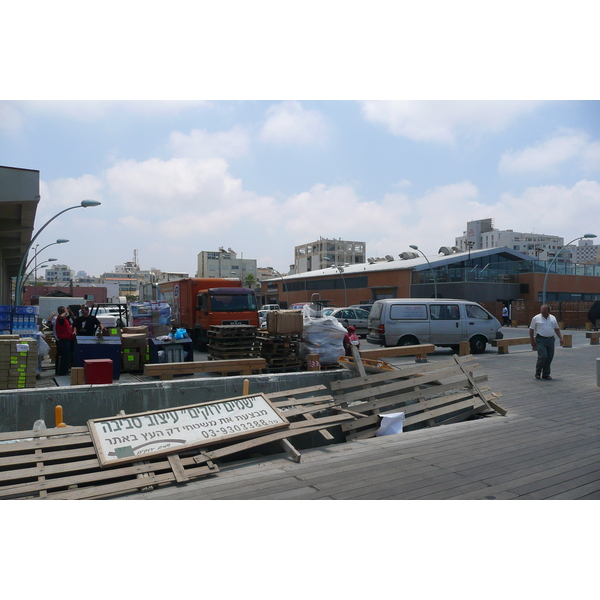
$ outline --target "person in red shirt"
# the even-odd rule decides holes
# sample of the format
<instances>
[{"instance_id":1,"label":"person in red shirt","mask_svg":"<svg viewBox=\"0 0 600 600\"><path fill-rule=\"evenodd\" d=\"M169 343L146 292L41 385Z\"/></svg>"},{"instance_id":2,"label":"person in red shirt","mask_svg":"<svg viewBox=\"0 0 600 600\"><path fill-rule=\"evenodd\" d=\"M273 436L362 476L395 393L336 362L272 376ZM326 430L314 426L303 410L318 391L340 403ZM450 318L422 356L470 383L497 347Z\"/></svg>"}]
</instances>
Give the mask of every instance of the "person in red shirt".
<instances>
[{"instance_id":1,"label":"person in red shirt","mask_svg":"<svg viewBox=\"0 0 600 600\"><path fill-rule=\"evenodd\" d=\"M74 347L74 343L75 337L72 326L72 312L67 308L62 306L58 308L58 314L54 326L57 350L55 364L55 374L59 376L68 375L70 369Z\"/></svg>"}]
</instances>

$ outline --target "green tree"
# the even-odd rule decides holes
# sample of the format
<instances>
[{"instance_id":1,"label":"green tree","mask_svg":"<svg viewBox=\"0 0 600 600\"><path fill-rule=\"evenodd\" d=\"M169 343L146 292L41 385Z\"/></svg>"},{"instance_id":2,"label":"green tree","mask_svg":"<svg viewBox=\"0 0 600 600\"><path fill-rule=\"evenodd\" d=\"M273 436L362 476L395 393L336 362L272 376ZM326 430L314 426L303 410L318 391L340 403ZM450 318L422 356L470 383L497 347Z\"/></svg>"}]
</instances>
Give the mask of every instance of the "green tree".
<instances>
[{"instance_id":1,"label":"green tree","mask_svg":"<svg viewBox=\"0 0 600 600\"><path fill-rule=\"evenodd\" d=\"M244 285L249 288L253 288L257 285L257 281L254 275L250 273L250 274L246 275L245 279L244 280Z\"/></svg>"}]
</instances>

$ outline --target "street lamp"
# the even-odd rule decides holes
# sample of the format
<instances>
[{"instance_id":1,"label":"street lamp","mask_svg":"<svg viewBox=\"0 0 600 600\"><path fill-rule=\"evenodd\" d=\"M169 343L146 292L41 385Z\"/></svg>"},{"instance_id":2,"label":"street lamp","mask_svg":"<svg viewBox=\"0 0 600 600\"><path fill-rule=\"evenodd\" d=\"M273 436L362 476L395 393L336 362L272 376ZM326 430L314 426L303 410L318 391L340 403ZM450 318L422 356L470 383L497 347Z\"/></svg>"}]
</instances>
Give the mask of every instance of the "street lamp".
<instances>
[{"instance_id":1,"label":"street lamp","mask_svg":"<svg viewBox=\"0 0 600 600\"><path fill-rule=\"evenodd\" d=\"M56 218L66 212L81 207L85 208L98 206L102 203L98 201L88 199L82 200L80 204L75 206L70 207L59 212L50 219L42 226L31 240L26 249L21 260L17 274L15 289L15 305L21 304L22 296L22 290L23 280L22 275L25 270L24 266L29 252L40 233Z\"/></svg>"},{"instance_id":2,"label":"street lamp","mask_svg":"<svg viewBox=\"0 0 600 600\"><path fill-rule=\"evenodd\" d=\"M564 245L556 254L553 259L548 266L546 272L543 284L542 304L546 304L546 289L547 281L550 270L552 266L555 262L562 251L568 246L572 244L576 241L583 239L595 238L597 237L595 234L587 233L582 236L576 238L567 244Z\"/></svg>"},{"instance_id":3,"label":"street lamp","mask_svg":"<svg viewBox=\"0 0 600 600\"><path fill-rule=\"evenodd\" d=\"M335 268L341 276L344 287L345 302L344 306L348 306L347 291L347 287L345 281L344 275L344 271L343 267L341 267L335 264L331 264L331 268ZM325 260L331 263L332 259L328 258L329 257L324 257L324 261Z\"/></svg>"},{"instance_id":4,"label":"street lamp","mask_svg":"<svg viewBox=\"0 0 600 600\"><path fill-rule=\"evenodd\" d=\"M276 273L282 280L283 284L286 294L286 300L287 306L289 309L289 293L286 282L283 276L277 270L272 267L266 267Z\"/></svg>"},{"instance_id":5,"label":"street lamp","mask_svg":"<svg viewBox=\"0 0 600 600\"><path fill-rule=\"evenodd\" d=\"M36 250L33 256L26 265L24 269L24 271L28 271L27 270L31 264L41 252L42 252L47 248L53 245L67 243L70 241L66 239L58 239L54 242L45 246L38 251L37 248L37 244L36 246ZM50 261L54 260L58 260L56 259L46 259Z\"/></svg>"},{"instance_id":6,"label":"street lamp","mask_svg":"<svg viewBox=\"0 0 600 600\"><path fill-rule=\"evenodd\" d=\"M419 249L417 245L409 245L410 248L417 251L422 254L425 259L427 262L433 275L434 287L434 297L436 298L438 297L437 290L437 286L436 273L426 255Z\"/></svg>"}]
</instances>

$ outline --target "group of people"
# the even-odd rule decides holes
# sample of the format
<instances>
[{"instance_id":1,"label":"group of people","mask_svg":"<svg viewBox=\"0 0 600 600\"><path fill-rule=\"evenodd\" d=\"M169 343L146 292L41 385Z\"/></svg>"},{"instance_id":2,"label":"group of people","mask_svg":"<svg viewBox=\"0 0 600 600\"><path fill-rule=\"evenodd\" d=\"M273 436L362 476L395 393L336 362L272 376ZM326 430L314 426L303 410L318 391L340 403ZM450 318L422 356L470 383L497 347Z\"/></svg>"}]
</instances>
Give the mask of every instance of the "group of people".
<instances>
[{"instance_id":1,"label":"group of people","mask_svg":"<svg viewBox=\"0 0 600 600\"><path fill-rule=\"evenodd\" d=\"M79 316L75 316L69 307L59 306L57 310L53 312L47 322L47 326L53 330L56 343L55 376L68 375L72 362L75 346L75 341L77 336L95 336L98 330L106 331L97 317L90 315L90 311L89 307L85 306L81 308Z\"/></svg>"}]
</instances>

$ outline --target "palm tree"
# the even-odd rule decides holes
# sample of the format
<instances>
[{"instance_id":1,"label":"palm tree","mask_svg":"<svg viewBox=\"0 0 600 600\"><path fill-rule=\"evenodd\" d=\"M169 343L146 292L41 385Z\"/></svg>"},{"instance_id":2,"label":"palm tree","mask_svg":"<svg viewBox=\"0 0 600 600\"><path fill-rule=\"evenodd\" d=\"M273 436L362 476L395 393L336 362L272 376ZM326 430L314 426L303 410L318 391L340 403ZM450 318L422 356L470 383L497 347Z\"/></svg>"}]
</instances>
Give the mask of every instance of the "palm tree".
<instances>
[{"instance_id":1,"label":"palm tree","mask_svg":"<svg viewBox=\"0 0 600 600\"><path fill-rule=\"evenodd\" d=\"M257 283L256 279L254 275L250 273L251 274L247 274L244 280L244 285L248 288L253 288L255 287Z\"/></svg>"}]
</instances>

